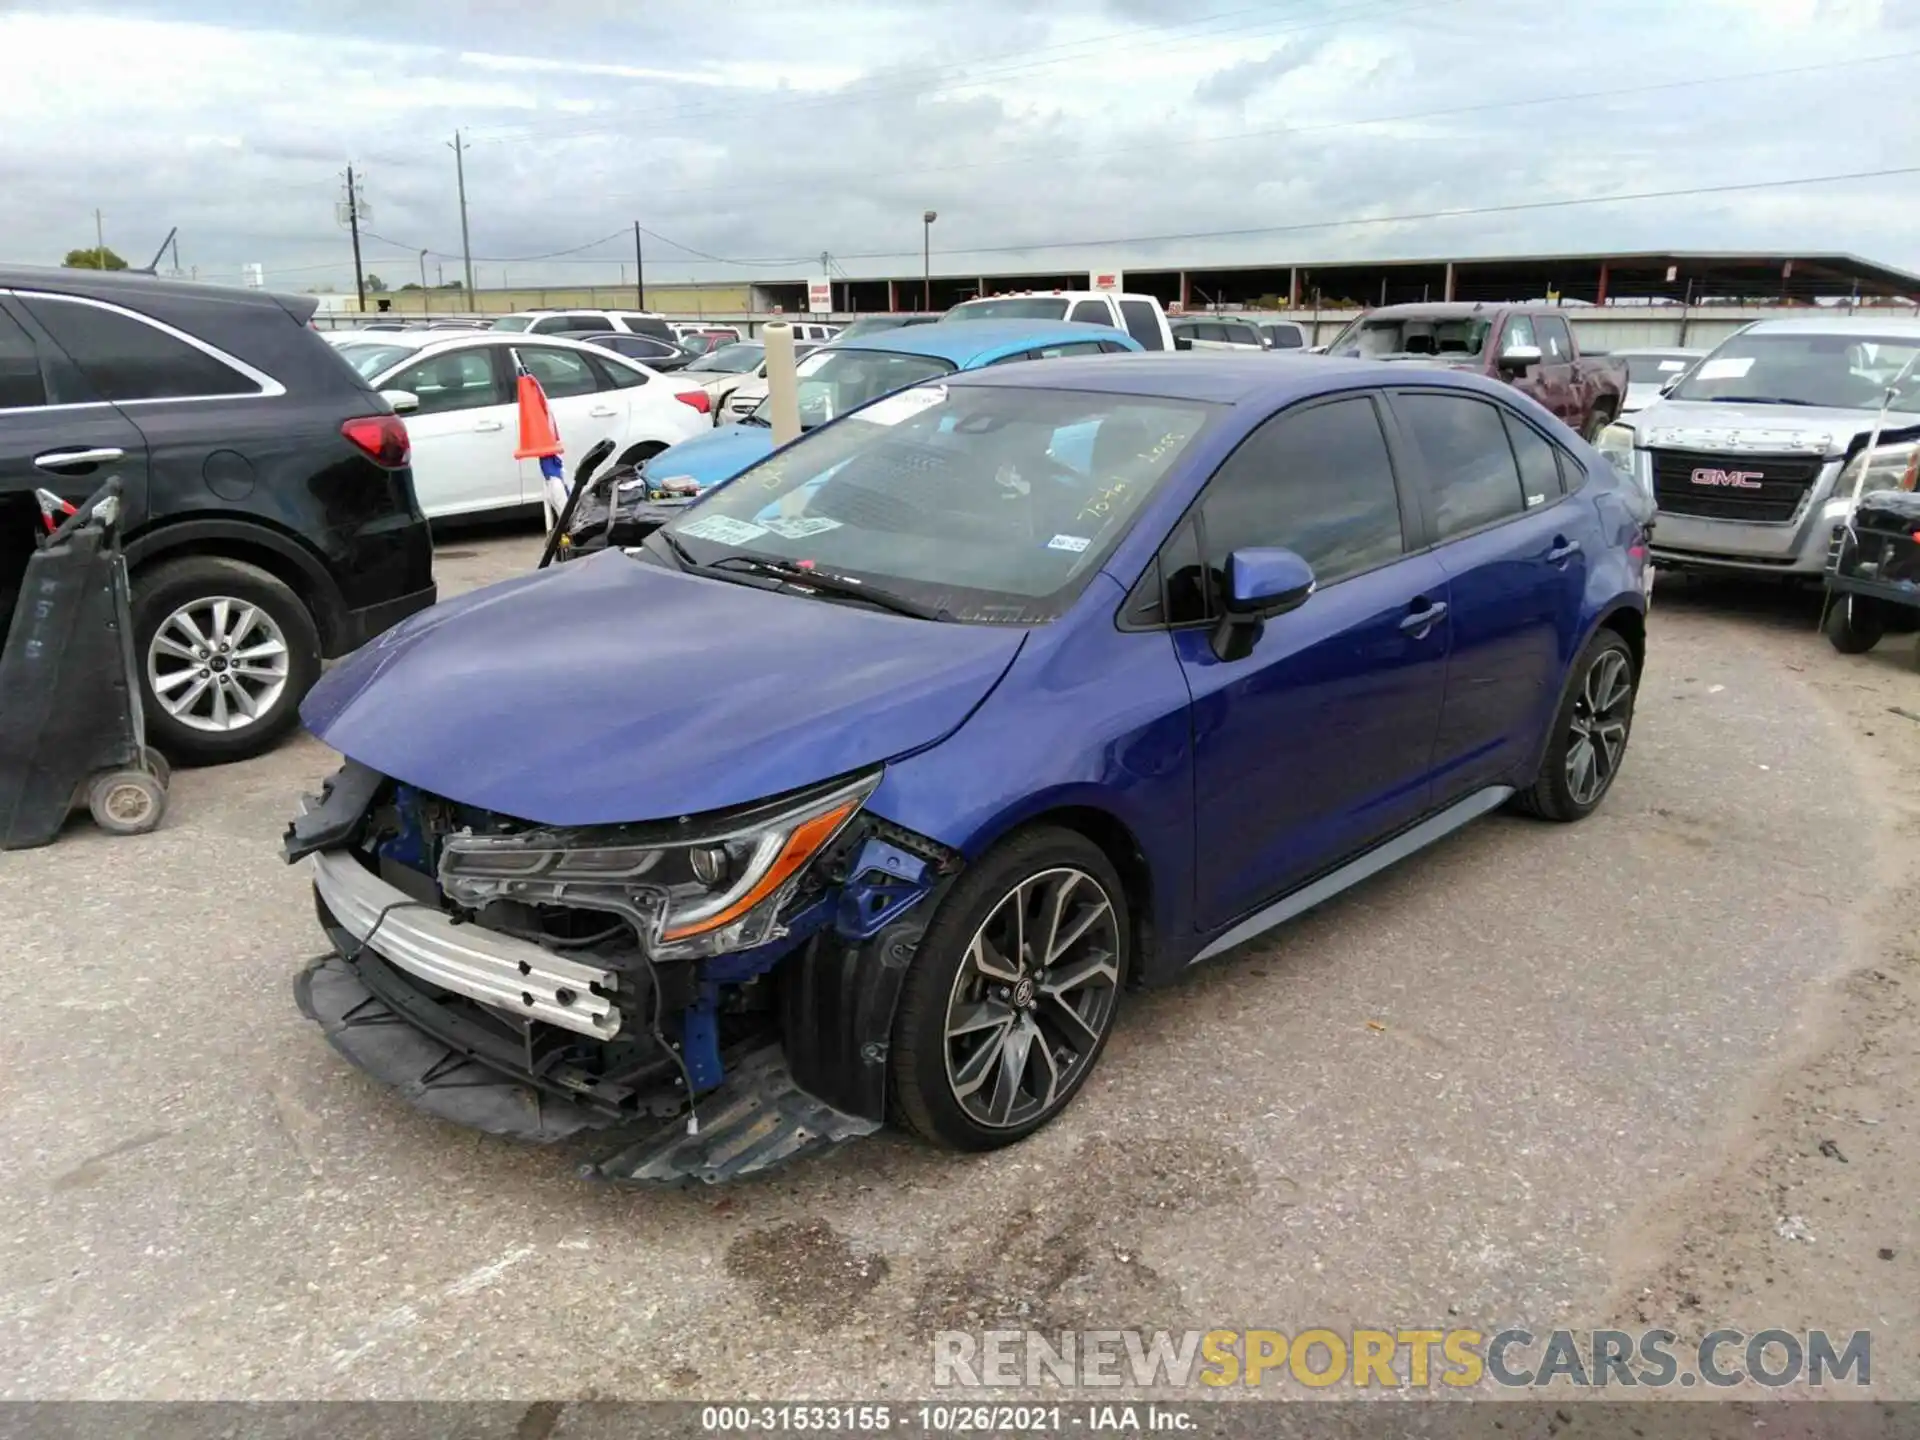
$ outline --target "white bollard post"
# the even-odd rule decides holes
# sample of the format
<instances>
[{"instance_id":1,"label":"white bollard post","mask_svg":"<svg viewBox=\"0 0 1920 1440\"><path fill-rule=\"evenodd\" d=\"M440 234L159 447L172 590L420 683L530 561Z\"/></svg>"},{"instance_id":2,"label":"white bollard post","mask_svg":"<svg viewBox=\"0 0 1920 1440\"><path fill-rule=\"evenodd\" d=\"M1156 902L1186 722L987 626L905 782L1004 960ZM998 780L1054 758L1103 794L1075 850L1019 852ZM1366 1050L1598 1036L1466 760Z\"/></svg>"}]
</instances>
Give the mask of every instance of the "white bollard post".
<instances>
[{"instance_id":1,"label":"white bollard post","mask_svg":"<svg viewBox=\"0 0 1920 1440\"><path fill-rule=\"evenodd\" d=\"M796 439L800 433L793 335L792 326L783 322L774 322L763 327L762 338L765 349L772 440L776 447Z\"/></svg>"}]
</instances>

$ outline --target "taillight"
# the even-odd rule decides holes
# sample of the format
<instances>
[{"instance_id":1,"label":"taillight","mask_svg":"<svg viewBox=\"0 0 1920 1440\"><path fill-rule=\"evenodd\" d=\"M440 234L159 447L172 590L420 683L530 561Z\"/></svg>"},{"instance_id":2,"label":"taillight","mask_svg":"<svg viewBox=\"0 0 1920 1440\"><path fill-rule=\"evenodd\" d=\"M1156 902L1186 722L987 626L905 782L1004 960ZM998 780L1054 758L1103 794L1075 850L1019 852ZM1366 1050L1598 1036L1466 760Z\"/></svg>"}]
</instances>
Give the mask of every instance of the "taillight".
<instances>
[{"instance_id":1,"label":"taillight","mask_svg":"<svg viewBox=\"0 0 1920 1440\"><path fill-rule=\"evenodd\" d=\"M710 414L712 407L711 397L703 388L676 392L677 399L704 414Z\"/></svg>"},{"instance_id":2,"label":"taillight","mask_svg":"<svg viewBox=\"0 0 1920 1440\"><path fill-rule=\"evenodd\" d=\"M397 469L406 466L410 459L410 440L404 424L397 415L385 414L348 419L341 426L341 433L377 464L387 469Z\"/></svg>"}]
</instances>

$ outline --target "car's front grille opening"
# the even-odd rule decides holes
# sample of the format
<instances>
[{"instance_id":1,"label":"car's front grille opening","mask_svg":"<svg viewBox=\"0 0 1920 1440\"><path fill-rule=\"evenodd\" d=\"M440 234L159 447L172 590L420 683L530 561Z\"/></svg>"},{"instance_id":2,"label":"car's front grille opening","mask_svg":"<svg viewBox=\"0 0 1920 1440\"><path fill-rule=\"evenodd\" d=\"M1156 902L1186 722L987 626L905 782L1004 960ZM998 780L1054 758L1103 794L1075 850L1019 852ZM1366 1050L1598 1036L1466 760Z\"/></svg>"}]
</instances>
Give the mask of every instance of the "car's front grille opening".
<instances>
[{"instance_id":1,"label":"car's front grille opening","mask_svg":"<svg viewBox=\"0 0 1920 1440\"><path fill-rule=\"evenodd\" d=\"M1724 454L1677 450L1653 450L1652 455L1655 497L1658 509L1669 514L1758 523L1787 523L1794 519L1825 463L1819 456Z\"/></svg>"}]
</instances>

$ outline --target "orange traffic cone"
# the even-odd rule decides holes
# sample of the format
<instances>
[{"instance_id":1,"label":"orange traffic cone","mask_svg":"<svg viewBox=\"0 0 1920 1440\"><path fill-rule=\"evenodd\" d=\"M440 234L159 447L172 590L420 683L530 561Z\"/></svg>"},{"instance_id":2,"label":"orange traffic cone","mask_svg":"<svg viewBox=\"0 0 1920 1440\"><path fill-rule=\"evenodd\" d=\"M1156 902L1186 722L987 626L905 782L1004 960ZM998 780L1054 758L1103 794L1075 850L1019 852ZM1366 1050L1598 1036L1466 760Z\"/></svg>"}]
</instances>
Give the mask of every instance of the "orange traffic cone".
<instances>
[{"instance_id":1,"label":"orange traffic cone","mask_svg":"<svg viewBox=\"0 0 1920 1440\"><path fill-rule=\"evenodd\" d=\"M518 376L517 391L520 444L515 453L516 459L543 458L563 454L563 447L546 398L536 378L529 373L523 372Z\"/></svg>"}]
</instances>

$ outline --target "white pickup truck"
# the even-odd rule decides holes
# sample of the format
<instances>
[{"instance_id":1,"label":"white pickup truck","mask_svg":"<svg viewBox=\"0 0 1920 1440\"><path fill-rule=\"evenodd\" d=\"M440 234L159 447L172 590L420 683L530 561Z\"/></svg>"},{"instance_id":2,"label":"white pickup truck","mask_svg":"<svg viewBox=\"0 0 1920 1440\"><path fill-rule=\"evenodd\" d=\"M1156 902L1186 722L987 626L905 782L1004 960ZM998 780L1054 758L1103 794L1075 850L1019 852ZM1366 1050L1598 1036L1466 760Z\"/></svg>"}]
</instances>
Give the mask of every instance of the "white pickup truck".
<instances>
[{"instance_id":1,"label":"white pickup truck","mask_svg":"<svg viewBox=\"0 0 1920 1440\"><path fill-rule=\"evenodd\" d=\"M1103 325L1123 330L1147 350L1173 350L1175 346L1169 322L1161 303L1152 295L1106 291L1055 290L1016 292L971 300L951 308L940 322L993 319L1062 320Z\"/></svg>"}]
</instances>

